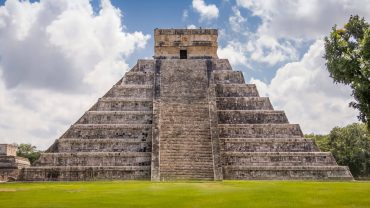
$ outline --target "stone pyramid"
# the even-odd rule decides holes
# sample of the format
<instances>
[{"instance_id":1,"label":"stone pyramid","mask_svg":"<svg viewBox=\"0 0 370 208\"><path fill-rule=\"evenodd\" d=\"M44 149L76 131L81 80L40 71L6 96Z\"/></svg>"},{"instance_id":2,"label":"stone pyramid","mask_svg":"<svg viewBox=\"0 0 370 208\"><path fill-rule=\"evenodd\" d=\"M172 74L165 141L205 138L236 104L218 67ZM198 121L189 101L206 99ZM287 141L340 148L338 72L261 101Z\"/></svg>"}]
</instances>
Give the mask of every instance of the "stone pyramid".
<instances>
[{"instance_id":1,"label":"stone pyramid","mask_svg":"<svg viewBox=\"0 0 370 208\"><path fill-rule=\"evenodd\" d=\"M290 124L283 111L274 110L268 98L259 96L255 84L245 84L242 72L232 70L227 59L217 59L217 29L155 29L155 55L153 60L141 60L74 124L37 160L33 167L25 168L20 176L20 180L82 180L143 179L156 181L176 180L271 179L318 179L349 180L353 179L347 167L338 166L331 153L321 152L312 140L303 138L302 132L298 124Z\"/></svg>"}]
</instances>

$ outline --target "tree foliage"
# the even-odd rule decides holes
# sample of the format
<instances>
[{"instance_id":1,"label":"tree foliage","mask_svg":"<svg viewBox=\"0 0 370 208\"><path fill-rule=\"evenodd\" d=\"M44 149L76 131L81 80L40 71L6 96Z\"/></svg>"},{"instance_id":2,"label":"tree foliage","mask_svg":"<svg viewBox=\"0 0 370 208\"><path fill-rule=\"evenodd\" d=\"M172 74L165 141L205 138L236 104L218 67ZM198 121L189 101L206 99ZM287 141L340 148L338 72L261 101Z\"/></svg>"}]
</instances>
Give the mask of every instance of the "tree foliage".
<instances>
[{"instance_id":1,"label":"tree foliage","mask_svg":"<svg viewBox=\"0 0 370 208\"><path fill-rule=\"evenodd\" d=\"M350 106L360 111L358 118L362 121L367 123L369 130L370 128L370 26L365 20L357 15L351 16L347 24L345 24L344 28L338 29L336 25L333 27L329 36L325 38L325 53L326 65L331 77L333 78L335 83L343 83L350 86L352 89L352 94L355 100L356 101L350 103Z\"/></svg>"},{"instance_id":2,"label":"tree foliage","mask_svg":"<svg viewBox=\"0 0 370 208\"><path fill-rule=\"evenodd\" d=\"M34 146L30 144L19 144L17 150L17 156L24 157L29 159L31 164L40 157L41 151L37 150L36 146Z\"/></svg>"},{"instance_id":3,"label":"tree foliage","mask_svg":"<svg viewBox=\"0 0 370 208\"><path fill-rule=\"evenodd\" d=\"M333 155L339 165L344 165L349 167L351 172L356 178L361 176L366 177L370 177L370 134L365 125L356 123L343 127L336 127L332 129L329 135L306 135L306 137L314 139L316 143L322 151L330 151Z\"/></svg>"}]
</instances>

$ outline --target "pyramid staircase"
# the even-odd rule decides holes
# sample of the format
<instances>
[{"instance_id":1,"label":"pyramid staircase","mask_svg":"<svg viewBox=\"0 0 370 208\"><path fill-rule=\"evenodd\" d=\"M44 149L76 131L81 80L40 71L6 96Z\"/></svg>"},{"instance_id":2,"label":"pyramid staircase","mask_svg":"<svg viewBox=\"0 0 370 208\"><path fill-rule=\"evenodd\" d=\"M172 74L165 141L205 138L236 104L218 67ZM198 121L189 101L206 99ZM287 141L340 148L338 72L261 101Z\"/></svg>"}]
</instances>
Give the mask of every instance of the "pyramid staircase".
<instances>
[{"instance_id":1,"label":"pyramid staircase","mask_svg":"<svg viewBox=\"0 0 370 208\"><path fill-rule=\"evenodd\" d=\"M110 180L114 179L175 180L268 179L314 179L351 180L352 176L347 167L337 165L331 153L321 152L312 140L304 138L299 125L289 123L284 112L274 110L268 98L259 96L256 86L252 84L245 84L243 74L232 70L227 59L171 59L165 60L155 59L153 60L139 60L137 64L73 125L29 168L23 169L20 179L26 181L49 180Z\"/></svg>"}]
</instances>

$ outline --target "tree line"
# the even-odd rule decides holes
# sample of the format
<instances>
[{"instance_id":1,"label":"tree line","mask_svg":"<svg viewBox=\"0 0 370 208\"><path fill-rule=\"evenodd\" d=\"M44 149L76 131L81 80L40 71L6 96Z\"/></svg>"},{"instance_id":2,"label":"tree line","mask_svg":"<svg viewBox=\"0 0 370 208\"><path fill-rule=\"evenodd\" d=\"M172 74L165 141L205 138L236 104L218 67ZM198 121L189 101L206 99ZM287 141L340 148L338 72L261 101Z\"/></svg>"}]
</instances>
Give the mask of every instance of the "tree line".
<instances>
[{"instance_id":1,"label":"tree line","mask_svg":"<svg viewBox=\"0 0 370 208\"><path fill-rule=\"evenodd\" d=\"M370 178L370 134L365 124L356 123L343 127L336 127L331 130L329 134L325 135L317 135L313 134L305 135L305 137L313 139L321 151L326 151L331 152L339 165L348 166L352 174L356 178Z\"/></svg>"}]
</instances>

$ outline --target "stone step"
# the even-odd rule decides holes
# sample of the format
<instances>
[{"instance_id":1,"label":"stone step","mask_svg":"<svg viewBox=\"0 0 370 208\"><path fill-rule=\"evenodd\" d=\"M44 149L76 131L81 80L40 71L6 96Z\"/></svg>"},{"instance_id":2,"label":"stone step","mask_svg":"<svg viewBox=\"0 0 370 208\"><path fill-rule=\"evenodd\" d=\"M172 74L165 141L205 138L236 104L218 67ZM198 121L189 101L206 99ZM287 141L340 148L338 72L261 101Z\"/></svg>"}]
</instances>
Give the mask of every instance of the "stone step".
<instances>
[{"instance_id":1,"label":"stone step","mask_svg":"<svg viewBox=\"0 0 370 208\"><path fill-rule=\"evenodd\" d=\"M299 137L303 137L303 134L298 124L218 124L219 132L219 137L226 138L284 138Z\"/></svg>"},{"instance_id":2,"label":"stone step","mask_svg":"<svg viewBox=\"0 0 370 208\"><path fill-rule=\"evenodd\" d=\"M217 109L220 110L273 110L273 108L268 97L217 97L216 100Z\"/></svg>"},{"instance_id":3,"label":"stone step","mask_svg":"<svg viewBox=\"0 0 370 208\"><path fill-rule=\"evenodd\" d=\"M214 177L211 177L211 174L205 176L195 175L189 175L177 174L173 174L167 175L169 174L164 174L160 176L160 180L163 181L184 181L182 180L189 181L196 181L200 180L205 181L213 181L214 179Z\"/></svg>"},{"instance_id":4,"label":"stone step","mask_svg":"<svg viewBox=\"0 0 370 208\"><path fill-rule=\"evenodd\" d=\"M232 70L232 68L228 60L229 59L212 59L212 69L213 71L226 70Z\"/></svg>"},{"instance_id":5,"label":"stone step","mask_svg":"<svg viewBox=\"0 0 370 208\"><path fill-rule=\"evenodd\" d=\"M220 110L217 112L218 116L218 123L221 124L265 124L269 123L274 124L281 124L288 123L288 120L284 112L285 111L267 110Z\"/></svg>"},{"instance_id":6,"label":"stone step","mask_svg":"<svg viewBox=\"0 0 370 208\"><path fill-rule=\"evenodd\" d=\"M195 160L204 161L212 161L212 152L205 152L197 151L199 152L191 151L170 151L166 151L161 149L161 158L165 159L163 160L171 161L178 158L179 162L184 161L187 159L191 159L195 161Z\"/></svg>"},{"instance_id":7,"label":"stone step","mask_svg":"<svg viewBox=\"0 0 370 208\"><path fill-rule=\"evenodd\" d=\"M151 124L153 119L153 112L151 111L89 111L84 114L85 115L76 122L79 124Z\"/></svg>"},{"instance_id":8,"label":"stone step","mask_svg":"<svg viewBox=\"0 0 370 208\"><path fill-rule=\"evenodd\" d=\"M169 142L165 141L167 142L160 147L164 149L177 150L188 150L195 149L199 150L201 149L208 150L212 151L211 150L209 145L210 141L206 142L196 142L198 143L192 142L183 142L179 143L173 142Z\"/></svg>"},{"instance_id":9,"label":"stone step","mask_svg":"<svg viewBox=\"0 0 370 208\"><path fill-rule=\"evenodd\" d=\"M239 180L354 180L347 166L223 166L224 179Z\"/></svg>"},{"instance_id":10,"label":"stone step","mask_svg":"<svg viewBox=\"0 0 370 208\"><path fill-rule=\"evenodd\" d=\"M141 71L128 71L123 78L122 83L122 84L126 84L133 85L131 84L148 85L152 85L154 81L154 71L149 72Z\"/></svg>"},{"instance_id":11,"label":"stone step","mask_svg":"<svg viewBox=\"0 0 370 208\"><path fill-rule=\"evenodd\" d=\"M240 71L222 70L216 70L218 71L213 71L214 78L214 82L217 84L243 84L245 83L243 75L244 74Z\"/></svg>"},{"instance_id":12,"label":"stone step","mask_svg":"<svg viewBox=\"0 0 370 208\"><path fill-rule=\"evenodd\" d=\"M150 59L139 59L133 71L150 72L154 71L156 60Z\"/></svg>"},{"instance_id":13,"label":"stone step","mask_svg":"<svg viewBox=\"0 0 370 208\"><path fill-rule=\"evenodd\" d=\"M259 95L256 87L255 84L217 84L215 88L216 93L216 97L259 97Z\"/></svg>"},{"instance_id":14,"label":"stone step","mask_svg":"<svg viewBox=\"0 0 370 208\"><path fill-rule=\"evenodd\" d=\"M153 99L151 98L112 98L106 97L108 98L100 98L96 104L89 110L93 111L152 111L153 105Z\"/></svg>"},{"instance_id":15,"label":"stone step","mask_svg":"<svg viewBox=\"0 0 370 208\"><path fill-rule=\"evenodd\" d=\"M330 152L223 152L224 160L224 165L230 166L234 165L245 166L324 166L337 165L336 161Z\"/></svg>"},{"instance_id":16,"label":"stone step","mask_svg":"<svg viewBox=\"0 0 370 208\"><path fill-rule=\"evenodd\" d=\"M39 159L35 162L34 166L145 166L151 164L151 152L79 152L77 153L42 153Z\"/></svg>"},{"instance_id":17,"label":"stone step","mask_svg":"<svg viewBox=\"0 0 370 208\"><path fill-rule=\"evenodd\" d=\"M149 164L148 166L88 166L54 166L32 167L27 168L22 170L21 177L21 181L82 181L105 180L135 180L150 179L150 172L151 168Z\"/></svg>"},{"instance_id":18,"label":"stone step","mask_svg":"<svg viewBox=\"0 0 370 208\"><path fill-rule=\"evenodd\" d=\"M212 168L206 169L200 169L196 167L190 168L192 167L186 168L178 169L178 167L170 167L162 169L161 170L161 176L165 176L165 175L169 176L174 175L190 176L207 177L212 178L214 173Z\"/></svg>"},{"instance_id":19,"label":"stone step","mask_svg":"<svg viewBox=\"0 0 370 208\"><path fill-rule=\"evenodd\" d=\"M104 96L104 98L111 97L130 98L152 98L153 94L153 85L116 85L112 87Z\"/></svg>"},{"instance_id":20,"label":"stone step","mask_svg":"<svg viewBox=\"0 0 370 208\"><path fill-rule=\"evenodd\" d=\"M151 152L151 140L144 140L144 141L136 139L125 139L127 140L119 139L87 139L83 140L79 139L58 139L57 152Z\"/></svg>"},{"instance_id":21,"label":"stone step","mask_svg":"<svg viewBox=\"0 0 370 208\"><path fill-rule=\"evenodd\" d=\"M171 161L163 160L164 163L161 164L161 168L167 168L175 167L178 169L183 169L185 170L191 168L196 168L200 170L213 170L213 162L212 160L208 161L197 160L195 161L190 161L189 158L184 158L188 160L180 161L177 162L179 163L167 163Z\"/></svg>"},{"instance_id":22,"label":"stone step","mask_svg":"<svg viewBox=\"0 0 370 208\"><path fill-rule=\"evenodd\" d=\"M90 139L110 139L114 138L123 139L142 139L147 140L151 138L152 128L152 124L75 124L60 138L67 138Z\"/></svg>"},{"instance_id":23,"label":"stone step","mask_svg":"<svg viewBox=\"0 0 370 208\"><path fill-rule=\"evenodd\" d=\"M318 147L315 145L314 141L310 139L298 138L220 138L220 147L222 151L237 152L311 152L320 151Z\"/></svg>"}]
</instances>

